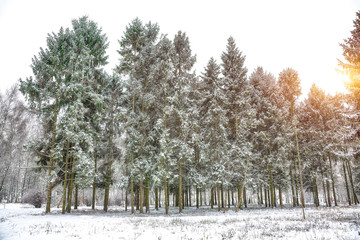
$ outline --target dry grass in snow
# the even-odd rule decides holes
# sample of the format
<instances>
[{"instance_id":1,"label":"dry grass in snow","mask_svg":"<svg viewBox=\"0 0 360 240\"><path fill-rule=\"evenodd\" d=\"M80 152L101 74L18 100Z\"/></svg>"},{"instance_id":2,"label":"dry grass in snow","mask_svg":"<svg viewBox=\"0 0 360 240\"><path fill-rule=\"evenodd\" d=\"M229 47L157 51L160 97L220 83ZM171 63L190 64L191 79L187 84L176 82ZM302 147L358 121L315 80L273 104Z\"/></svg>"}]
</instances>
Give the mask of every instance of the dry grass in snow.
<instances>
[{"instance_id":1,"label":"dry grass in snow","mask_svg":"<svg viewBox=\"0 0 360 240\"><path fill-rule=\"evenodd\" d=\"M109 212L105 213L100 210L93 211L85 206L69 214L62 215L60 209L52 209L52 213L45 215L43 209L35 209L29 205L19 204L8 204L4 207L0 205L0 239L4 240L47 239L45 240L76 239L172 239L299 239L360 239L360 206L351 207L315 208L306 208L306 214L307 220L302 220L301 208L273 209L261 209L251 208L236 213L232 210L228 210L225 214L209 208L186 208L182 214L178 214L176 208L171 209L170 215L165 216L163 212L152 210L150 214L138 214L132 215L121 208L111 208Z\"/></svg>"}]
</instances>

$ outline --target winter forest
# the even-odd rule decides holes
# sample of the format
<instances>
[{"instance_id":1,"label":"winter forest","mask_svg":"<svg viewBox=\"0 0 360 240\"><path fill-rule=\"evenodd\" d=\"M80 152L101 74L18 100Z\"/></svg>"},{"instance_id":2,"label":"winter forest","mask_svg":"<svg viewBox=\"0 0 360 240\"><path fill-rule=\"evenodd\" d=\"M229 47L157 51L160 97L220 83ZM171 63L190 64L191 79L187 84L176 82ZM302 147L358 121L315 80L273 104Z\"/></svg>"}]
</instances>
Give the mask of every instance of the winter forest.
<instances>
[{"instance_id":1,"label":"winter forest","mask_svg":"<svg viewBox=\"0 0 360 240\"><path fill-rule=\"evenodd\" d=\"M64 215L83 205L107 212L110 206L122 206L124 211L136 215L162 209L165 216L171 208L181 214L190 207L197 209L207 205L209 211L241 211L251 206L258 208L298 208L300 216L305 219L307 208L358 205L360 190L360 150L359 146L360 88L360 10L356 15L350 37L340 44L344 55L339 57L339 69L349 76L346 93L329 95L313 83L307 96L301 99L301 80L296 69L285 68L276 76L260 66L250 73L246 66L246 55L231 36L224 44L222 54L210 59L198 75L195 70L196 54L191 49L191 37L181 30L174 36L167 36L156 23L146 23L137 18L129 23L118 42L118 63L112 73L106 72L108 39L98 24L86 16L72 20L72 26L48 34L45 46L35 53L31 63L33 76L22 76L17 84L0 96L0 201L10 203L29 203L44 208L46 213L51 213L52 208L59 208Z\"/></svg>"}]
</instances>

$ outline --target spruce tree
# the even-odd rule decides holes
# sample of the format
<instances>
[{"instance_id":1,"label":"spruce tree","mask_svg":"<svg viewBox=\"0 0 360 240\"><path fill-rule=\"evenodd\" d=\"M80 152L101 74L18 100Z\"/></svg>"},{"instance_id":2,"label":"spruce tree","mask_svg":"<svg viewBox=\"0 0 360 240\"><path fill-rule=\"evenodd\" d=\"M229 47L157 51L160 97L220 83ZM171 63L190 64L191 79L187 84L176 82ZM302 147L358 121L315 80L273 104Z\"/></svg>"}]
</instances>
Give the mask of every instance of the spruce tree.
<instances>
[{"instance_id":1,"label":"spruce tree","mask_svg":"<svg viewBox=\"0 0 360 240\"><path fill-rule=\"evenodd\" d=\"M230 183L230 176L227 175L233 173L231 172L226 173L226 167L228 164L229 158L228 153L230 145L228 142L228 133L226 130L228 120L226 116L227 111L226 106L226 97L220 77L220 67L212 57L208 63L201 77L202 81L200 87L201 102L199 104L199 112L202 120L201 121L202 137L204 142L206 165L202 166L204 167L203 171L207 173L205 176L209 179L210 186L218 188L223 184L229 188Z\"/></svg>"},{"instance_id":2,"label":"spruce tree","mask_svg":"<svg viewBox=\"0 0 360 240\"><path fill-rule=\"evenodd\" d=\"M227 127L228 135L228 143L230 144L229 159L229 164L224 165L228 171L233 171L231 175L233 179L237 184L239 195L238 197L239 201L238 208L242 197L243 189L245 182L248 166L248 160L251 154L251 144L249 140L249 131L254 113L251 106L249 86L247 79L247 68L244 66L245 58L238 49L233 38L229 37L225 52L223 52L221 56L222 64L222 84L227 101L226 106Z\"/></svg>"},{"instance_id":3,"label":"spruce tree","mask_svg":"<svg viewBox=\"0 0 360 240\"><path fill-rule=\"evenodd\" d=\"M171 56L171 61L173 65L173 72L174 78L172 82L176 91L173 96L176 107L174 114L176 124L174 127L173 138L175 154L177 155L178 171L178 194L179 212L182 212L183 206L183 165L191 156L191 150L187 142L189 131L189 123L187 117L187 99L190 83L195 78L194 74L190 72L196 60L196 56L192 56L189 39L184 32L179 31L175 36L173 42L174 50Z\"/></svg>"},{"instance_id":4,"label":"spruce tree","mask_svg":"<svg viewBox=\"0 0 360 240\"><path fill-rule=\"evenodd\" d=\"M340 66L343 70L343 72L349 76L349 80L346 84L346 88L351 92L356 104L356 108L360 110L360 49L360 10L356 14L356 18L353 22L354 29L350 32L351 36L345 40L344 38L344 43L339 44L342 48L345 61L338 60Z\"/></svg>"}]
</instances>

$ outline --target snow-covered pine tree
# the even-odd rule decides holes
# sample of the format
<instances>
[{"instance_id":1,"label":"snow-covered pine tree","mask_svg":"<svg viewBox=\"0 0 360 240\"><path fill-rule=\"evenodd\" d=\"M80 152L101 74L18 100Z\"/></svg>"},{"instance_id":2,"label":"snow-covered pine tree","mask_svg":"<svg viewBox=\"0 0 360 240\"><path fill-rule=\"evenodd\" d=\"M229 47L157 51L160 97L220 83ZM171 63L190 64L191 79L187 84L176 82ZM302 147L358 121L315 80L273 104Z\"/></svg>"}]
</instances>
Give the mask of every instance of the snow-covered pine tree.
<instances>
[{"instance_id":1,"label":"snow-covered pine tree","mask_svg":"<svg viewBox=\"0 0 360 240\"><path fill-rule=\"evenodd\" d=\"M222 184L228 188L230 184L232 171L226 174L225 165L228 164L229 158L228 154L230 145L228 142L228 133L226 127L228 123L226 106L227 100L221 80L220 75L220 67L212 57L209 61L202 74L199 92L200 97L199 104L199 114L202 118L200 123L204 148L204 158L207 162L198 167L199 174L200 179L206 177L212 190L215 186L218 191ZM197 195L197 207L199 206ZM197 185L201 185L201 181ZM221 211L219 207L217 211Z\"/></svg>"},{"instance_id":2,"label":"snow-covered pine tree","mask_svg":"<svg viewBox=\"0 0 360 240\"><path fill-rule=\"evenodd\" d=\"M184 32L179 31L175 36L173 41L174 49L171 56L171 61L173 65L173 73L174 79L172 80L173 86L175 90L173 98L176 107L173 112L173 120L175 120L174 125L172 128L173 132L170 134L174 143L174 153L177 159L178 165L178 198L179 212L182 212L183 206L183 171L182 173L183 166L191 157L191 152L192 150L187 143L187 141L190 137L191 125L187 118L187 102L189 91L190 82L194 80L195 76L191 71L196 61L196 56L193 56L191 51L189 39Z\"/></svg>"},{"instance_id":3,"label":"snow-covered pine tree","mask_svg":"<svg viewBox=\"0 0 360 240\"><path fill-rule=\"evenodd\" d=\"M302 167L300 157L300 153L299 149L296 122L296 116L295 112L296 108L295 102L300 95L301 94L300 79L296 70L290 68L288 68L279 73L278 83L280 89L280 93L284 100L283 106L288 113L288 117L289 123L293 125L294 132L295 138L295 146L297 158L297 164L295 164L298 170L299 180L300 198L303 212L303 216L305 220L305 212L304 210L305 204L303 187L302 174Z\"/></svg>"},{"instance_id":4,"label":"snow-covered pine tree","mask_svg":"<svg viewBox=\"0 0 360 240\"><path fill-rule=\"evenodd\" d=\"M360 10L356 14L356 18L353 22L354 29L350 32L351 36L346 39L344 39L344 43L339 44L342 48L345 61L338 60L340 66L345 74L349 76L349 80L346 84L346 88L351 92L353 97L355 100L357 110L360 110L360 49L359 51L360 45Z\"/></svg>"},{"instance_id":5,"label":"snow-covered pine tree","mask_svg":"<svg viewBox=\"0 0 360 240\"><path fill-rule=\"evenodd\" d=\"M47 140L37 148L44 152L44 155L42 163L48 167L48 183L47 196L46 213L50 213L52 190L55 183L56 174L53 174L53 169L57 164L54 160L54 156L59 153L55 153L56 143L56 134L58 122L58 115L64 104L64 96L63 94L65 82L70 75L69 71L70 55L70 50L72 46L70 30L61 28L58 33L48 34L47 41L47 46L45 49L41 48L38 56L33 57L31 66L34 76L28 78L24 81L20 79L20 90L28 101L30 109L34 111L42 118L47 127L45 132Z\"/></svg>"},{"instance_id":6,"label":"snow-covered pine tree","mask_svg":"<svg viewBox=\"0 0 360 240\"><path fill-rule=\"evenodd\" d=\"M39 58L34 57L32 66L35 77L35 81L30 77L25 81L21 81L21 90L28 100L31 108L45 118L45 123L51 122L51 139L50 148L45 145L40 146L40 151L49 151L49 159L43 158L42 163L49 166L50 173L55 163L58 169L55 178L56 182L62 181L64 176L63 172L66 165L66 154L72 161L72 175L77 177L76 185L83 184L88 184L89 179L92 179L92 156L88 156L93 152L93 141L97 134L94 130L94 124L100 123L100 107L103 102L101 87L97 84L102 84L106 79L102 68L107 62L106 49L108 45L106 36L102 34L96 23L90 21L86 16L72 22L73 29L60 30L59 34L48 35L47 43L47 49L40 51ZM55 183L49 181L48 196L46 212L50 212L51 200L51 190ZM68 207L71 203L71 198L68 199ZM56 126L61 123L62 129Z\"/></svg>"},{"instance_id":7,"label":"snow-covered pine tree","mask_svg":"<svg viewBox=\"0 0 360 240\"><path fill-rule=\"evenodd\" d=\"M171 171L173 169L172 152L172 147L170 139L170 130L168 126L168 118L174 106L170 100L169 102L169 95L171 96L173 91L170 87L171 79L173 79L172 72L172 65L170 59L173 49L173 43L166 37L162 37L156 45L156 61L152 68L152 74L154 85L152 88L154 99L152 112L154 113L153 120L156 123L155 128L155 132L151 133L156 135L156 141L158 146L155 153L157 159L154 174L154 184L157 189L161 189L161 182L163 182L165 211L165 214L168 214L169 208L169 204L168 181L171 175L173 175ZM156 205L159 209L159 204L155 204Z\"/></svg>"},{"instance_id":8,"label":"snow-covered pine tree","mask_svg":"<svg viewBox=\"0 0 360 240\"><path fill-rule=\"evenodd\" d=\"M259 188L262 184L268 186L270 193L271 204L273 208L276 202L275 195L275 187L277 186L279 190L279 194L286 186L287 180L285 173L286 163L282 153L283 153L287 142L284 120L285 120L281 110L277 104L279 92L273 75L264 71L261 67L257 67L251 75L249 81L251 86L253 87L252 96L253 101L252 105L256 107L256 127L252 129L252 141L254 144L256 154L253 159L254 162L252 163L254 176L252 180L255 180ZM280 203L282 204L282 195L280 193Z\"/></svg>"},{"instance_id":9,"label":"snow-covered pine tree","mask_svg":"<svg viewBox=\"0 0 360 240\"><path fill-rule=\"evenodd\" d=\"M139 54L145 40L145 29L140 19L136 18L127 26L123 37L119 40L120 48L118 51L121 57L120 62L117 68L118 73L127 77L128 79L125 84L125 88L124 105L127 110L125 122L127 145L127 152L126 156L130 159L130 186L131 208L131 213L135 214L134 203L135 202L134 195L134 180L135 174L134 165L135 155L138 150L140 139L139 140L140 133L138 128L139 116L138 118L139 110L137 105L141 92L139 80L137 79L135 65L138 60L139 62Z\"/></svg>"},{"instance_id":10,"label":"snow-covered pine tree","mask_svg":"<svg viewBox=\"0 0 360 240\"><path fill-rule=\"evenodd\" d=\"M360 11L356 12L356 17L353 23L354 29L350 32L351 36L346 39L344 39L344 43L339 44L341 45L343 51L344 61L339 60L339 66L343 69L343 73L349 76L349 81L345 84L346 88L351 92L350 96L352 99L352 104L354 108L351 115L352 125L354 132L352 136L353 139L358 137L360 134L360 127L358 123L360 118L360 112L359 114L360 106L360 43ZM356 179L360 179L360 170L358 167L357 170L354 174ZM360 159L357 149L354 153L357 161L359 163ZM357 188L358 193L360 193L360 187L358 184Z\"/></svg>"},{"instance_id":11,"label":"snow-covered pine tree","mask_svg":"<svg viewBox=\"0 0 360 240\"><path fill-rule=\"evenodd\" d=\"M239 194L238 199L238 205L237 209L240 207L243 189L245 183L248 166L248 160L251 155L251 145L249 139L250 128L253 122L254 112L251 106L251 101L248 81L246 76L247 72L247 68L244 66L245 58L236 46L235 40L231 37L229 37L225 52L223 52L221 56L222 64L221 63L223 76L221 84L225 92L225 94L227 101L226 112L227 120L228 142L230 145L229 156L229 160L227 164L225 164L225 168L230 175L237 184Z\"/></svg>"},{"instance_id":12,"label":"snow-covered pine tree","mask_svg":"<svg viewBox=\"0 0 360 240\"><path fill-rule=\"evenodd\" d=\"M139 182L139 196L140 194L139 205L140 213L143 213L143 204L145 199L146 211L149 211L149 188L153 173L156 166L158 149L156 135L155 126L159 117L157 97L163 80L156 75L158 70L154 70L154 67L162 61L167 61L158 56L158 50L157 46L158 42L159 28L157 24L150 23L143 25L139 19L134 19L126 29L124 36L119 42L121 47L119 52L122 58L118 67L118 71L129 78L126 83L125 100L124 104L127 105L128 112L126 122L127 136L127 149L129 158L131 159L130 164L132 213L134 213L133 203L134 201L133 192L135 179ZM145 191L143 184L145 180Z\"/></svg>"}]
</instances>

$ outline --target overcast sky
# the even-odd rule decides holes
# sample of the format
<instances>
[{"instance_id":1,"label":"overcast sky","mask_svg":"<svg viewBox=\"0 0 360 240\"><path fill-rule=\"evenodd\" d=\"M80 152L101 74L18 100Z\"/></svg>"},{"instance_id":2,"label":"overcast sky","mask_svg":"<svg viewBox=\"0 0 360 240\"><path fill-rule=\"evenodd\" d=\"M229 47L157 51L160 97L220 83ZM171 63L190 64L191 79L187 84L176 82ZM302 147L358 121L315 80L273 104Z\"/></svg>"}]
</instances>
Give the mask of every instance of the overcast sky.
<instances>
[{"instance_id":1,"label":"overcast sky","mask_svg":"<svg viewBox=\"0 0 360 240\"><path fill-rule=\"evenodd\" d=\"M313 82L328 92L343 91L342 76L336 72L337 64L337 58L342 58L342 51L339 45L346 38L350 36L356 11L360 10L360 0L223 0L219 1L185 0L178 1L164 0L153 1L119 0L115 1L63 0L59 1L47 0L0 0L0 88L3 93L20 78L25 78L33 74L30 67L32 57L38 54L40 47L46 47L46 38L48 33L57 32L62 27L70 27L72 19L87 15L100 26L107 35L110 43L108 51L109 59L108 72L118 63L119 56L116 51L119 47L118 42L130 21L138 17L145 23L149 21L159 23L161 33L167 34L171 40L178 30L186 32L189 38L193 53L197 55L197 62L195 68L198 75L202 72L210 57L214 57L220 63L220 55L226 48L228 36L233 36L239 49L246 57L245 65L248 69L248 77L257 66L261 66L267 71L278 77L279 72L288 67L293 68L298 71L302 82L303 93L306 94Z\"/></svg>"}]
</instances>

